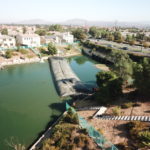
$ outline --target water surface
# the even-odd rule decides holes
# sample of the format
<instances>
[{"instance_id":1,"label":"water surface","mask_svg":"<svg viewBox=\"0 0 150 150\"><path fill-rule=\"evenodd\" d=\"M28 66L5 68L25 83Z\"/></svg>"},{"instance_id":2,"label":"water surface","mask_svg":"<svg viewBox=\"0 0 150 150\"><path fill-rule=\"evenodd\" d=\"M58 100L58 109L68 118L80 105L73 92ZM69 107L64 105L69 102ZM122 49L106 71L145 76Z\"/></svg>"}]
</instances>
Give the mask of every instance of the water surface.
<instances>
[{"instance_id":1,"label":"water surface","mask_svg":"<svg viewBox=\"0 0 150 150\"><path fill-rule=\"evenodd\" d=\"M1 71L0 72L0 150L7 150L8 148L3 140L7 140L12 136L17 138L22 144L28 145L32 143L38 135L46 126L48 122L53 120L56 117L61 114L64 109L64 104L62 107L62 101L59 97L55 89L50 71L49 66L47 62L43 63L39 63L11 66ZM90 82L94 84L96 79L95 75L99 70L94 67L95 62L86 57L82 56L73 57L69 58L70 65L74 71L82 81L86 82Z\"/></svg>"}]
</instances>

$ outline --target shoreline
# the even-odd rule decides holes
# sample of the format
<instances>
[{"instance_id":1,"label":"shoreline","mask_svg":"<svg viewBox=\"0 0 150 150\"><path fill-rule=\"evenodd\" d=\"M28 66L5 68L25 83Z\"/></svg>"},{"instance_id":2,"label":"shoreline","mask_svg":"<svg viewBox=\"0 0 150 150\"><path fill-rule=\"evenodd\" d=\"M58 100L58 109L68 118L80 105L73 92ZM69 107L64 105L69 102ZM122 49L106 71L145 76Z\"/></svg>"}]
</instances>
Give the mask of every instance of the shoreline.
<instances>
[{"instance_id":1,"label":"shoreline","mask_svg":"<svg viewBox=\"0 0 150 150\"><path fill-rule=\"evenodd\" d=\"M6 66L10 66L14 65L25 64L37 62L41 62L40 61L48 59L49 56L44 56L46 57L42 57L41 59L37 57L33 58L20 59L20 58L7 61L5 61L1 63L0 64L0 70L4 69Z\"/></svg>"},{"instance_id":2,"label":"shoreline","mask_svg":"<svg viewBox=\"0 0 150 150\"><path fill-rule=\"evenodd\" d=\"M107 65L103 64L95 64L94 66L99 69L105 71L110 71L110 69Z\"/></svg>"},{"instance_id":3,"label":"shoreline","mask_svg":"<svg viewBox=\"0 0 150 150\"><path fill-rule=\"evenodd\" d=\"M28 64L38 62L43 62L43 60L48 60L49 57L52 57L50 56L45 56L41 58L37 57L33 58L27 58L23 59L19 58L10 60L7 60L1 63L0 64L0 70L5 69L6 66L18 65L23 64ZM80 53L76 53L72 54L66 54L63 56L61 57L66 57L66 58L75 56L79 56L82 54Z\"/></svg>"}]
</instances>

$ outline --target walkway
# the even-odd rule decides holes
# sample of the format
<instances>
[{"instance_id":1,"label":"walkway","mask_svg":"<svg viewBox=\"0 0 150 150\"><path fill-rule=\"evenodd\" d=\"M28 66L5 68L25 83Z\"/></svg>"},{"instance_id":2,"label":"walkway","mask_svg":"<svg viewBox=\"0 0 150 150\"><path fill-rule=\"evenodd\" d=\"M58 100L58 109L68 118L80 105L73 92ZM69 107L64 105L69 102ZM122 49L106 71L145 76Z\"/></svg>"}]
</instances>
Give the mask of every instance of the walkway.
<instances>
[{"instance_id":1,"label":"walkway","mask_svg":"<svg viewBox=\"0 0 150 150\"><path fill-rule=\"evenodd\" d=\"M141 121L150 122L150 116L108 116L110 115L106 116L102 116L96 115L98 116L94 117L102 120L116 120L131 121Z\"/></svg>"}]
</instances>

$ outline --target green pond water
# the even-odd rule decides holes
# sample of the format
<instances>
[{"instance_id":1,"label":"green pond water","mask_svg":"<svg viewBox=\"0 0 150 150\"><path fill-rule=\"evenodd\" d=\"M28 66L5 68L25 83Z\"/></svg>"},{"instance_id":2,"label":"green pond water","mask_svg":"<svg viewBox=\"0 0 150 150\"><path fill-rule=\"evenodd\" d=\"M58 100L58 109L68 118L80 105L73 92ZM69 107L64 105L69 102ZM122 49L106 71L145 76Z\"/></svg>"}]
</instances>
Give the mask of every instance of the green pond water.
<instances>
[{"instance_id":1,"label":"green pond water","mask_svg":"<svg viewBox=\"0 0 150 150\"><path fill-rule=\"evenodd\" d=\"M63 102L58 95L55 89L50 71L48 62L43 63L38 63L19 65L7 67L6 69L0 71L0 150L9 150L5 140L9 141L10 137L14 137L20 142L28 146L37 138L41 131L43 131L50 121L52 121L58 117L63 111L65 107ZM93 84L96 84L95 79L96 81L95 75L99 70L94 67L95 62L84 56L78 56L69 58L68 59L72 68L82 81Z\"/></svg>"}]
</instances>

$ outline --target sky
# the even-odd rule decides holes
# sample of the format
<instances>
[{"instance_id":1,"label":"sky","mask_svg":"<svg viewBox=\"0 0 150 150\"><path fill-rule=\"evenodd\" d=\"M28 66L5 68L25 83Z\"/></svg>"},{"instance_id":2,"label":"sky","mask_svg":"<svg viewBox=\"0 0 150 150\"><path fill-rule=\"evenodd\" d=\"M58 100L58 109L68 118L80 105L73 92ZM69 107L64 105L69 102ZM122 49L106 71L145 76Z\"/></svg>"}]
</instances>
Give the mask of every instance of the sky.
<instances>
[{"instance_id":1,"label":"sky","mask_svg":"<svg viewBox=\"0 0 150 150\"><path fill-rule=\"evenodd\" d=\"M93 21L116 21L114 20L120 21L135 22L142 21L146 21L150 22L150 0L0 0L0 22L5 21L13 22L34 19L40 19L48 21L63 21L71 19L75 19L75 18L88 20Z\"/></svg>"}]
</instances>

